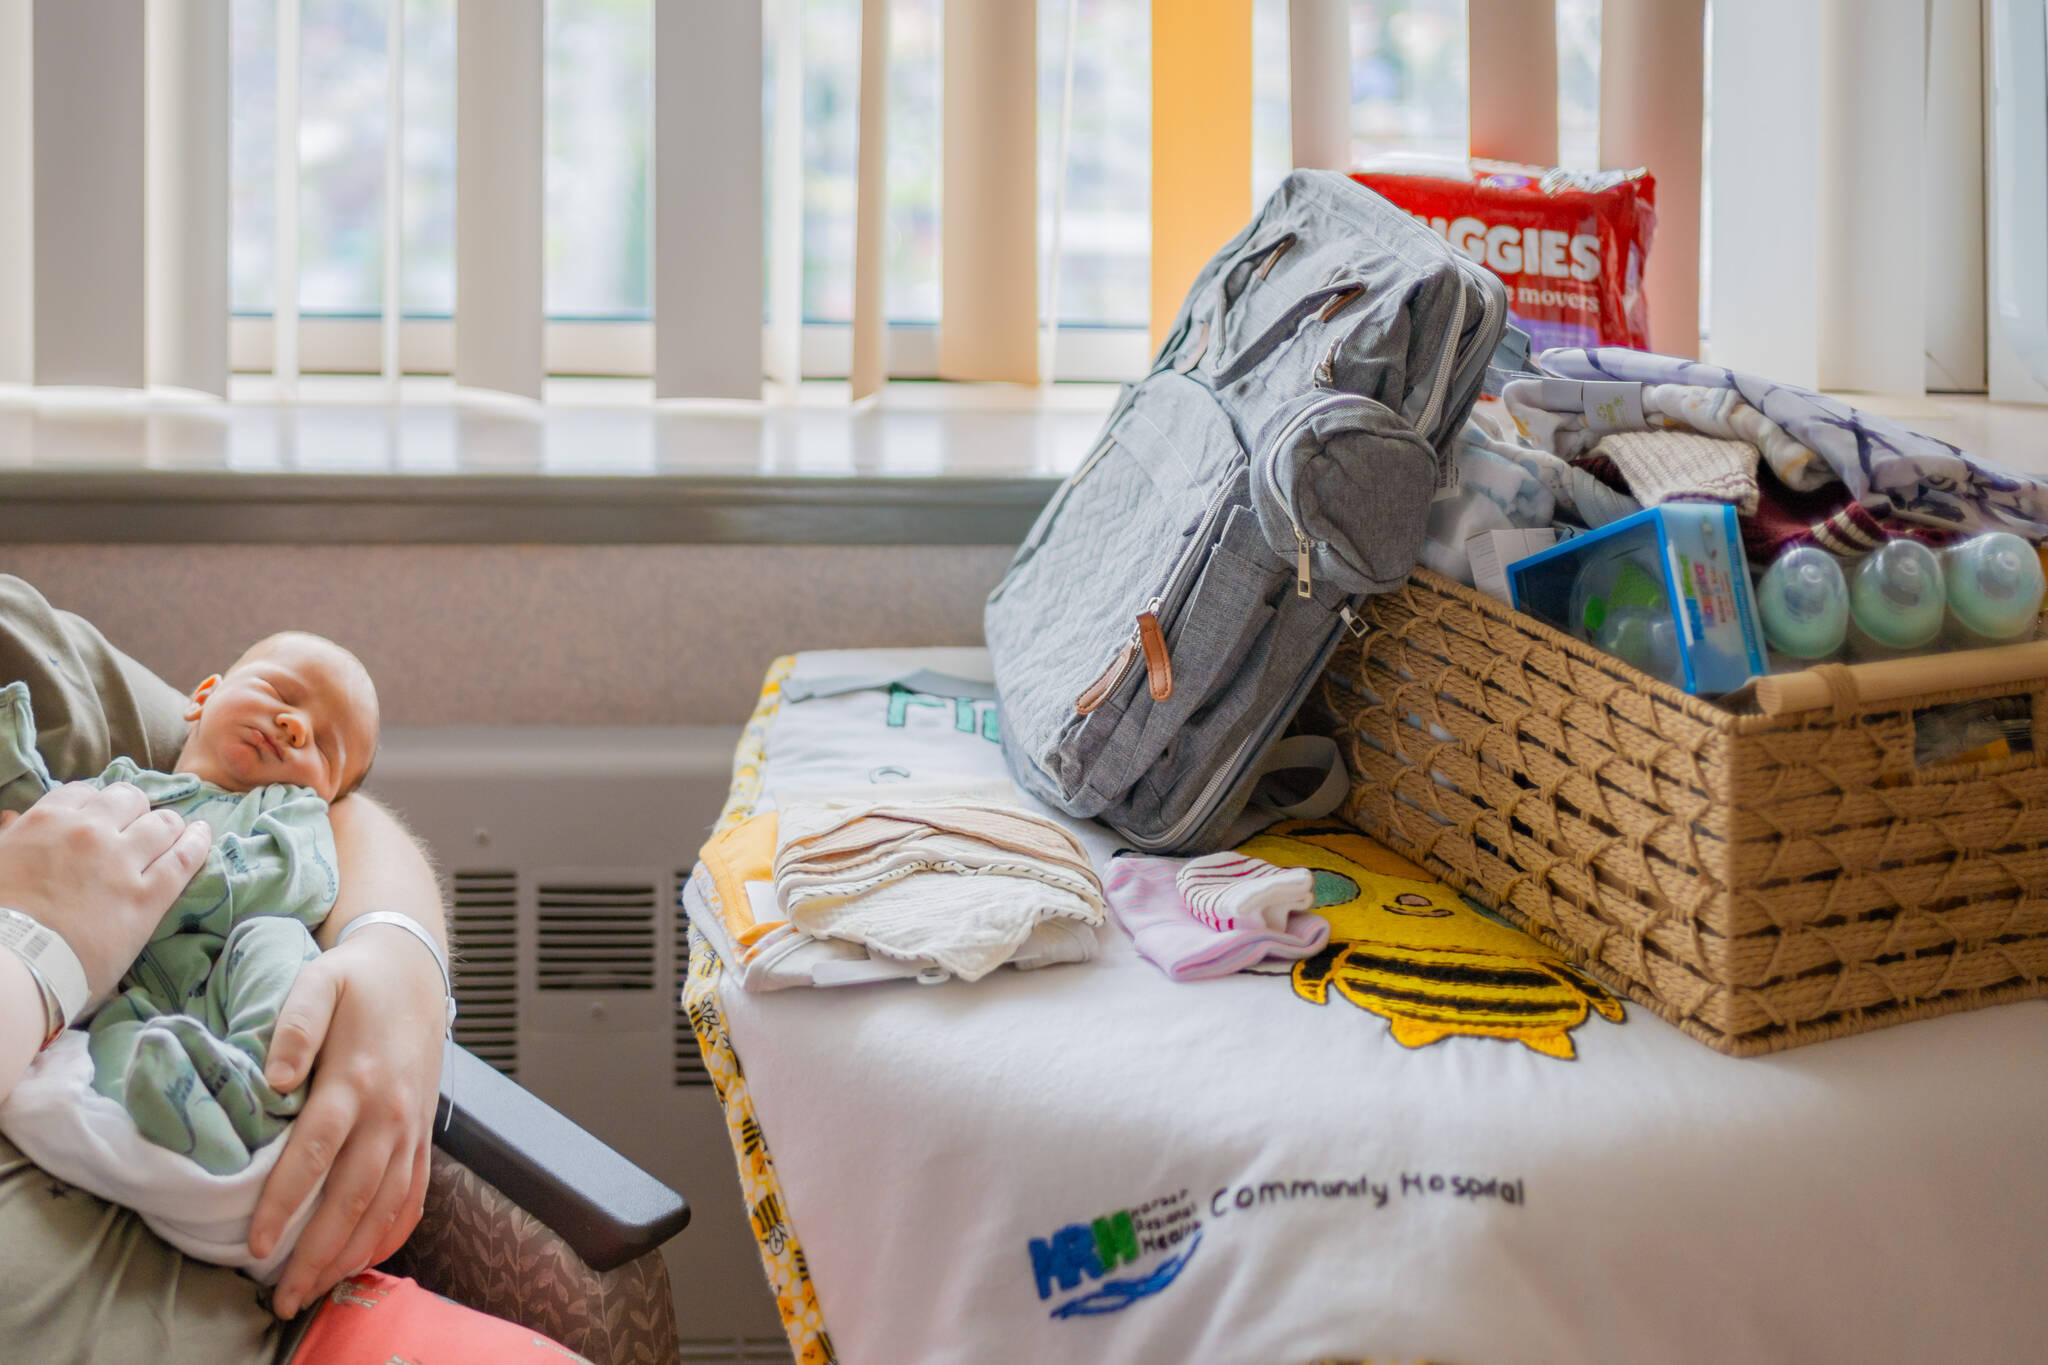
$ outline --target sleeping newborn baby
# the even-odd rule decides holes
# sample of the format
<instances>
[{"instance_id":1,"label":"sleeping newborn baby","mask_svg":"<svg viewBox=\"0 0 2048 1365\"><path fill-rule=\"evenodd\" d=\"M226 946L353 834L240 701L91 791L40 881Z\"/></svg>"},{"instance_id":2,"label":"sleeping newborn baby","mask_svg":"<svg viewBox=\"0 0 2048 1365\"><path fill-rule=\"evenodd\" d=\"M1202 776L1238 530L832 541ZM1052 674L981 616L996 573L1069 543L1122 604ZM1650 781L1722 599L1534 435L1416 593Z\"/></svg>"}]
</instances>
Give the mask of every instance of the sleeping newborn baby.
<instances>
[{"instance_id":1,"label":"sleeping newborn baby","mask_svg":"<svg viewBox=\"0 0 2048 1365\"><path fill-rule=\"evenodd\" d=\"M354 790L368 770L378 739L378 702L369 674L351 653L315 634L288 632L263 639L193 692L185 717L193 724L172 773L153 772L120 757L92 782L137 785L152 802L211 826L214 841L206 863L170 909L118 990L89 1022L90 1087L126 1114L80 1096L87 1134L53 1142L51 1087L37 1084L37 1072L83 1066L76 1056L52 1058L75 1040L54 1043L0 1114L0 1128L45 1169L150 1216L149 1202L163 1196L162 1161L133 1144L134 1132L225 1182L200 1182L192 1188L213 1201L195 1206L214 1211L239 1173L266 1174L276 1155L266 1150L302 1106L305 1087L280 1095L262 1078L273 1026L300 968L320 952L311 934L334 905L339 877L327 805ZM21 811L55 785L37 751L27 688L17 681L0 690L0 809ZM154 1227L193 1254L248 1264L198 1249L151 1220ZM244 1240L258 1180L240 1214ZM266 1263L282 1264L283 1246Z\"/></svg>"}]
</instances>

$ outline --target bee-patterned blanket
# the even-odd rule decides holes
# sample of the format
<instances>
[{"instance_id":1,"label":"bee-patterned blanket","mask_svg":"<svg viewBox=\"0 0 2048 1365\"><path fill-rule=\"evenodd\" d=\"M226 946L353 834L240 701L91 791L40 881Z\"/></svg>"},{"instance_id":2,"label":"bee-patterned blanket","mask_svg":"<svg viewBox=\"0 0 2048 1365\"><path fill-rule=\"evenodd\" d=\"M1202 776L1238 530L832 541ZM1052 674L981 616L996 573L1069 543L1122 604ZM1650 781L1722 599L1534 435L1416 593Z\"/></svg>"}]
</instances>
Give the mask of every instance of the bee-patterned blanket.
<instances>
[{"instance_id":1,"label":"bee-patterned blanket","mask_svg":"<svg viewBox=\"0 0 2048 1365\"><path fill-rule=\"evenodd\" d=\"M2048 1002L1936 1018L1757 1059L1728 1059L1635 1008L1356 831L1330 821L1288 821L1239 839L1245 853L1313 870L1329 944L1306 961L1199 983L1171 983L1110 928L1094 961L959 983L746 993L698 939L689 1001L720 1083L764 1253L803 1360L1292 1362L1331 1357L1492 1362L2023 1359L2048 1338L2048 1176L2038 1159L2048 1119ZM861 782L974 781L1002 776L999 710L973 651L803 654L777 668L742 755L727 820L773 807L776 792ZM1110 831L1075 824L1099 867L1117 848Z\"/></svg>"}]
</instances>

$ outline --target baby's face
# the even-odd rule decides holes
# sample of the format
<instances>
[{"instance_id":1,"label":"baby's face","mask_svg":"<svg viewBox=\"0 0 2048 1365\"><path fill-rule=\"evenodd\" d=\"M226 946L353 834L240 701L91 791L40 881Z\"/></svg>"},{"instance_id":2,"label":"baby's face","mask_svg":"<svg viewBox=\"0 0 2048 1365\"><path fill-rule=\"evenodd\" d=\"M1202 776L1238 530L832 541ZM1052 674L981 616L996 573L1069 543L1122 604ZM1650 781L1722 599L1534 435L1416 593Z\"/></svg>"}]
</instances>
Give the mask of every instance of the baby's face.
<instances>
[{"instance_id":1,"label":"baby's face","mask_svg":"<svg viewBox=\"0 0 2048 1365\"><path fill-rule=\"evenodd\" d=\"M378 737L378 712L374 686L360 665L348 653L320 637L296 633L275 637L254 648L223 675L201 684L189 703L186 718L194 723L176 767L231 791L244 791L275 782L307 786L329 802L351 787L370 762Z\"/></svg>"}]
</instances>

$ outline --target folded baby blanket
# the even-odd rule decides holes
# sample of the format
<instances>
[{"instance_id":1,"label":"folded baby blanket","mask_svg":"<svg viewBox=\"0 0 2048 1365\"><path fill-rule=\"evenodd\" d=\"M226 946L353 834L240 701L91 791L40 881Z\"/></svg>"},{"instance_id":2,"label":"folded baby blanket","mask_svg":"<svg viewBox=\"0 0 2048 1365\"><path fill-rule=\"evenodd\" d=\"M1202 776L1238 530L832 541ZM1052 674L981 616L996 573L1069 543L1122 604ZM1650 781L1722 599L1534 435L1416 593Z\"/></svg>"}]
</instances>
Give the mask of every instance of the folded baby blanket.
<instances>
[{"instance_id":1,"label":"folded baby blanket","mask_svg":"<svg viewBox=\"0 0 2048 1365\"><path fill-rule=\"evenodd\" d=\"M1684 431L1715 439L1741 442L1755 449L1789 487L1816 488L1836 477L1826 460L1730 388L1691 383L1625 383L1589 382L1591 375L1570 378L1523 378L1506 384L1502 397L1522 438L1571 462L1589 453L1613 432Z\"/></svg>"},{"instance_id":2,"label":"folded baby blanket","mask_svg":"<svg viewBox=\"0 0 2048 1365\"><path fill-rule=\"evenodd\" d=\"M1107 913L1101 887L1080 844L1061 825L994 799L887 800L859 799L798 800L779 806L774 876L776 902L792 928L812 937L859 942L874 956L929 963L964 980L975 981L1013 957L1042 921L1063 918L1097 926Z\"/></svg>"},{"instance_id":3,"label":"folded baby blanket","mask_svg":"<svg viewBox=\"0 0 2048 1365\"><path fill-rule=\"evenodd\" d=\"M1668 386L1713 391L1731 417L1742 407L1761 414L1786 440L1756 439L1738 428L1714 431L1705 419L1663 406L1681 425L1712 435L1751 439L1780 480L1793 490L1811 490L1838 478L1856 501L1870 505L1875 494L1888 498L1896 517L1965 535L1988 529L2013 530L2034 541L2048 540L2048 480L1996 467L1954 446L1827 395L1702 362L1619 348L1545 350L1538 361L1546 372L1572 380L1615 386L1617 393L1640 385L1645 410L1664 404L1660 390ZM1506 394L1512 409L1525 383L1517 380Z\"/></svg>"},{"instance_id":4,"label":"folded baby blanket","mask_svg":"<svg viewBox=\"0 0 2048 1365\"><path fill-rule=\"evenodd\" d=\"M779 821L777 812L767 811L724 829L707 841L681 898L685 912L744 990L756 991L853 985L898 979L941 980L949 976L936 962L874 956L859 942L817 938L792 926L778 903L772 878ZM1041 920L1004 964L1022 970L1093 959L1098 945L1094 927L1074 919Z\"/></svg>"}]
</instances>

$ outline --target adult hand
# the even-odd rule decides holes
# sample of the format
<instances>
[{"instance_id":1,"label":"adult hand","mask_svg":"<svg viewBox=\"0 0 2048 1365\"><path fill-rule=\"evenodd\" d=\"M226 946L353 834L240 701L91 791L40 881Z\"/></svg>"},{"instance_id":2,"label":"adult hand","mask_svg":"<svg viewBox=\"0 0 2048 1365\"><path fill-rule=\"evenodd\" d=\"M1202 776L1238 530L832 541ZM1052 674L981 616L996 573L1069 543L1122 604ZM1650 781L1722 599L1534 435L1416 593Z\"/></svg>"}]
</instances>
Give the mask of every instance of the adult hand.
<instances>
[{"instance_id":1,"label":"adult hand","mask_svg":"<svg viewBox=\"0 0 2048 1365\"><path fill-rule=\"evenodd\" d=\"M260 1198L251 1226L250 1249L259 1258L273 1251L292 1213L324 1176L328 1183L278 1282L271 1303L278 1316L289 1318L345 1277L394 1253L418 1222L426 1188L445 1025L445 998L440 970L426 948L402 930L370 925L302 970L278 1018L265 1077L280 1092L294 1088L312 1071L312 1089Z\"/></svg>"},{"instance_id":2,"label":"adult hand","mask_svg":"<svg viewBox=\"0 0 2048 1365\"><path fill-rule=\"evenodd\" d=\"M165 913L205 861L212 835L204 822L187 823L173 810L152 810L145 795L132 784L116 783L101 789L73 782L45 794L25 814L0 816L0 903L24 912L62 936L80 960L94 999L105 998L134 960Z\"/></svg>"}]
</instances>

